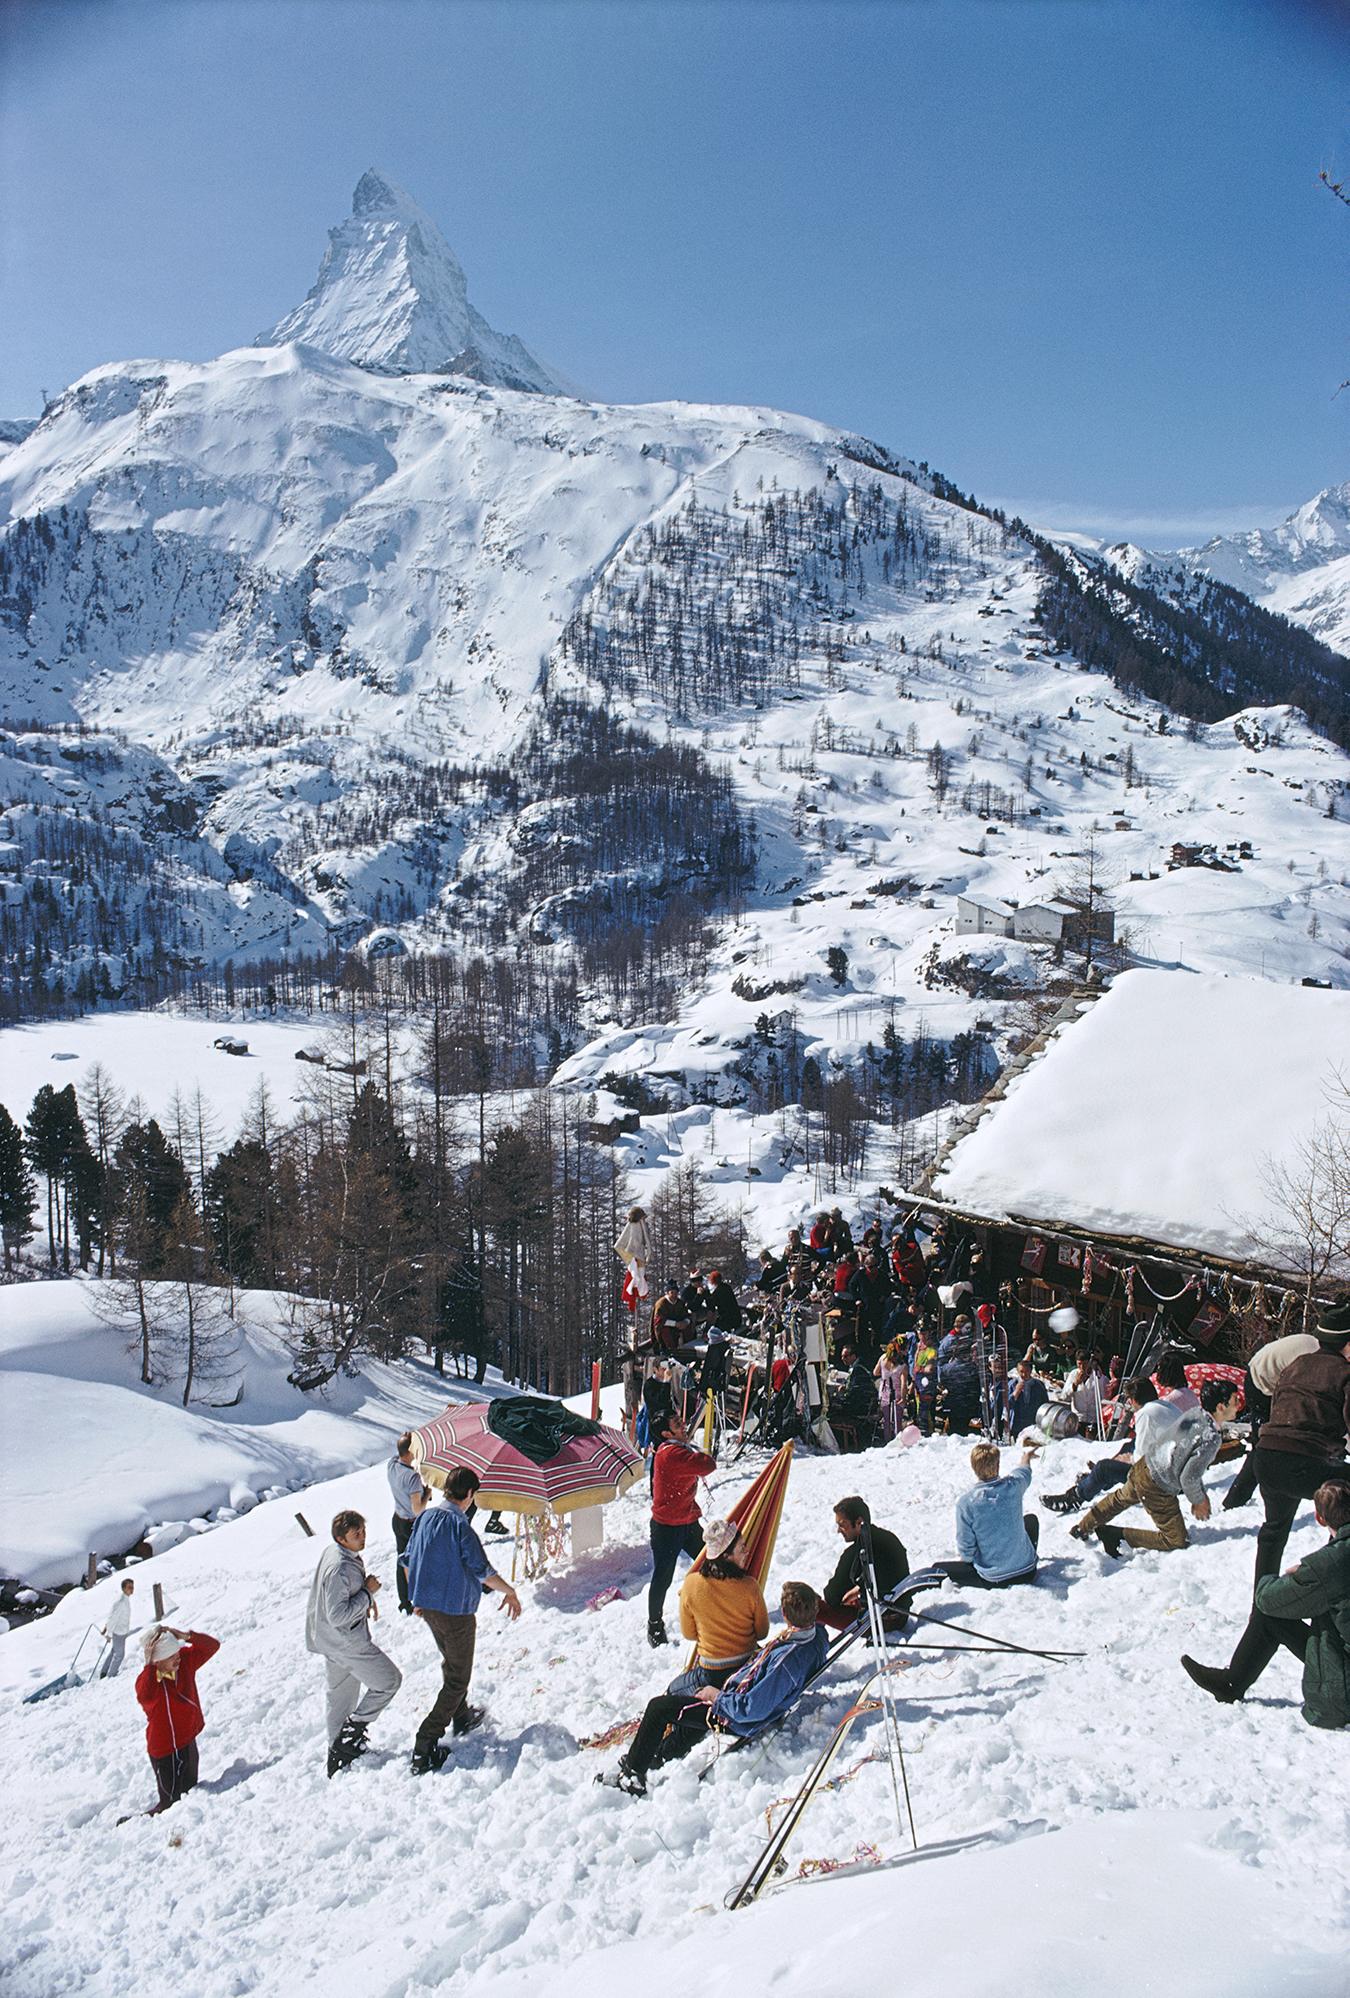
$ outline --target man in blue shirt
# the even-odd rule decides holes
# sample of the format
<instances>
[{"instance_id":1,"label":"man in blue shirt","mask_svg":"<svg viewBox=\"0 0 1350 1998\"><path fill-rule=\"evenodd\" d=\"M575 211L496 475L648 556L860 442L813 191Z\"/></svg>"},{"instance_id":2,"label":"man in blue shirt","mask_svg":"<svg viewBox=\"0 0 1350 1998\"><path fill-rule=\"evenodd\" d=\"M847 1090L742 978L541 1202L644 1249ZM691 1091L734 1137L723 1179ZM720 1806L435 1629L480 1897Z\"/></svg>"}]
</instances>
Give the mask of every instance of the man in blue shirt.
<instances>
[{"instance_id":1,"label":"man in blue shirt","mask_svg":"<svg viewBox=\"0 0 1350 1998\"><path fill-rule=\"evenodd\" d=\"M456 1734L466 1734L482 1722L484 1710L467 1705L476 1638L476 1611L485 1590L502 1593L510 1619L518 1619L522 1607L514 1588L494 1571L468 1521L481 1480L470 1468L460 1467L447 1479L444 1505L425 1507L416 1518L408 1546L408 1583L414 1614L427 1624L442 1658L442 1683L435 1703L418 1727L410 1766L417 1775L440 1769L450 1753L440 1740L447 1726Z\"/></svg>"},{"instance_id":2,"label":"man in blue shirt","mask_svg":"<svg viewBox=\"0 0 1350 1998\"><path fill-rule=\"evenodd\" d=\"M698 1694L661 1694L648 1703L634 1740L614 1771L602 1773L595 1781L634 1795L645 1796L648 1770L687 1755L710 1730L750 1738L793 1706L803 1689L824 1665L828 1648L827 1631L816 1623L821 1599L806 1583L789 1581L783 1585L780 1605L787 1629L719 1689L707 1685Z\"/></svg>"},{"instance_id":3,"label":"man in blue shirt","mask_svg":"<svg viewBox=\"0 0 1350 1998\"><path fill-rule=\"evenodd\" d=\"M1000 1476L1000 1453L997 1445L983 1441L971 1451L970 1463L979 1482L959 1499L956 1508L956 1535L959 1560L932 1564L960 1585L984 1588L1003 1587L1035 1579L1039 1522L1035 1515L1023 1516L1022 1503L1031 1481L1031 1459L1040 1444L1030 1438L1024 1443L1022 1463L1006 1476Z\"/></svg>"}]
</instances>

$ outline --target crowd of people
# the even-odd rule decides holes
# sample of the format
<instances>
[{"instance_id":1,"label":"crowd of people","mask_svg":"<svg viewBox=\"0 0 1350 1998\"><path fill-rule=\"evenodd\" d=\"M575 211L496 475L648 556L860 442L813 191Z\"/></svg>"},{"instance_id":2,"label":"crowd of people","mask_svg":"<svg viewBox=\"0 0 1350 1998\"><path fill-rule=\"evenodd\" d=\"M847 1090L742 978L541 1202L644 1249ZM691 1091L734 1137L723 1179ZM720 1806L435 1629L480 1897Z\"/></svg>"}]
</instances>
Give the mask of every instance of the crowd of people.
<instances>
[{"instance_id":1,"label":"crowd of people","mask_svg":"<svg viewBox=\"0 0 1350 1998\"><path fill-rule=\"evenodd\" d=\"M963 1254L964 1275L938 1286L945 1250L900 1231L885 1251L864 1234L860 1258L839 1214L819 1216L806 1241L793 1229L783 1259L764 1252L755 1284L762 1304L796 1288L831 1312L840 1296L858 1303L837 1346L845 1406L876 1390L879 1427L894 1434L924 1407L954 1435L992 1426L995 1397L1004 1434L1022 1439L1020 1461L1006 1471L998 1441L984 1433L969 1453L974 1482L956 1504L953 1554L928 1564L960 1588L1001 1589L1034 1583L1040 1562L1039 1519L1027 1506L1043 1416L1071 1402L1104 1435L1103 1408L1113 1410L1116 1447L1089 1465L1065 1491L1039 1495L1050 1513L1084 1513L1070 1532L1120 1559L1127 1549L1175 1553L1189 1544L1181 1503L1201 1522L1212 1516L1205 1478L1244 1402L1251 1442L1223 1506L1262 1501L1252 1604L1227 1666L1180 1660L1193 1683L1222 1704L1241 1700L1282 1647L1303 1660L1303 1716L1316 1727L1350 1726L1350 1299L1323 1307L1313 1330L1273 1341L1254 1355L1241 1385L1221 1376L1192 1387L1180 1350L1164 1350L1148 1372L1121 1379L1120 1361L1081 1347L1070 1355L1041 1331L1009 1367L992 1370L986 1341L973 1402L952 1341L964 1310L988 1312L981 1334L998 1325L1001 1299L979 1270L979 1250ZM904 1631L908 1551L856 1495L839 1500L833 1520L844 1549L828 1580L782 1584L777 1637L734 1521L702 1518L698 1492L717 1459L692 1439L676 1403L671 1368L701 1332L700 1390L725 1381L723 1348L742 1326L741 1303L715 1269L664 1287L654 1304L641 1401L650 1457L651 1549L646 1635L654 1649L667 1645L666 1601L682 1556L698 1562L679 1590L679 1622L694 1659L648 1706L618 1767L598 1780L644 1795L649 1774L713 1733L748 1741L783 1717L824 1664L831 1634L863 1619L870 1582L889 1631ZM398 1611L424 1623L441 1664L437 1697L414 1731L410 1767L421 1776L443 1767L453 1739L481 1725L485 1713L469 1701L479 1606L496 1592L512 1620L522 1614L515 1588L496 1572L472 1526L479 1478L462 1466L434 1493L421 1480L407 1434L389 1459ZM403 1675L374 1637L381 1581L365 1568L366 1520L352 1510L337 1513L310 1586L304 1639L325 1666L327 1771L333 1777L365 1753L369 1728L398 1695ZM202 1718L195 1674L219 1649L214 1637L157 1624L147 1632L137 1689L161 1812L195 1785ZM1329 1541L1284 1575L1278 1570L1299 1505L1309 1499ZM131 1577L107 1623L115 1673L130 1620ZM789 1392L795 1356L781 1351L765 1395ZM929 1293L940 1291L941 1312L955 1322L938 1340ZM1150 1525L1114 1524L1139 1507ZM898 1407L889 1424L879 1417L888 1396Z\"/></svg>"}]
</instances>

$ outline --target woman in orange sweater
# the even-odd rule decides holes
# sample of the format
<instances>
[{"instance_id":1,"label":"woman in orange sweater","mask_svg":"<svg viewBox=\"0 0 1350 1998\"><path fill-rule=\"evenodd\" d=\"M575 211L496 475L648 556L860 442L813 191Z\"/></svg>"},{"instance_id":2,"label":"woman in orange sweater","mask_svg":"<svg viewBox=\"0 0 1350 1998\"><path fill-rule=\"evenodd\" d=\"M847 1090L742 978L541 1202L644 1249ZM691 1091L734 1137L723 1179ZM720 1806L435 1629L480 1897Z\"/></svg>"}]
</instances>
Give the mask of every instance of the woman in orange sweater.
<instances>
[{"instance_id":1,"label":"woman in orange sweater","mask_svg":"<svg viewBox=\"0 0 1350 1998\"><path fill-rule=\"evenodd\" d=\"M687 1576L680 1593L681 1634L695 1643L697 1656L691 1669L671 1685L671 1692L695 1691L704 1686L722 1687L730 1675L748 1660L768 1631L768 1614L760 1583L741 1566L735 1557L741 1550L739 1528L730 1520L710 1520L704 1525L705 1557L703 1565Z\"/></svg>"}]
</instances>

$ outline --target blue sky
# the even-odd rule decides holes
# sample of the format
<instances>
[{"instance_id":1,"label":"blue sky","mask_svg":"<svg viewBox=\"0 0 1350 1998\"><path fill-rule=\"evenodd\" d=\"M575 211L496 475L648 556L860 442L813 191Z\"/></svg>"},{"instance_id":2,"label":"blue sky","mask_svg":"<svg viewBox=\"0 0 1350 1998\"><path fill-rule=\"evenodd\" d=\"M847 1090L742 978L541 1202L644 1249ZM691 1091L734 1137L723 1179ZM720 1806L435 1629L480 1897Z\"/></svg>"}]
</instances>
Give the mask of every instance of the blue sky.
<instances>
[{"instance_id":1,"label":"blue sky","mask_svg":"<svg viewBox=\"0 0 1350 1998\"><path fill-rule=\"evenodd\" d=\"M1349 471L1345 269L1350 213L1317 185L1319 167L1350 179L1350 11L1331 0L912 0L817 4L519 0L0 0L0 416L35 414L40 396L104 361L135 356L204 357L245 342L303 295L362 169L376 165L440 220L485 314L599 397L764 402L852 426L940 468L965 488L1056 524L1165 542L1274 518Z\"/></svg>"}]
</instances>

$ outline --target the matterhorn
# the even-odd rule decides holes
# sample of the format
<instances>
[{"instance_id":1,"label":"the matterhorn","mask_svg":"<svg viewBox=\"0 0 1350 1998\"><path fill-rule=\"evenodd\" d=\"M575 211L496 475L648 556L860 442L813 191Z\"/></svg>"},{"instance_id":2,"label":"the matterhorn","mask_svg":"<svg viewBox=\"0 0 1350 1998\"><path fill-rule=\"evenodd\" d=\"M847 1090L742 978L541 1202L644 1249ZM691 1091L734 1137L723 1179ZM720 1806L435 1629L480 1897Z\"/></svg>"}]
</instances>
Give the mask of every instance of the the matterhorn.
<instances>
[{"instance_id":1,"label":"the matterhorn","mask_svg":"<svg viewBox=\"0 0 1350 1998\"><path fill-rule=\"evenodd\" d=\"M495 331L469 301L465 273L434 221L404 192L373 169L364 173L355 188L351 216L332 229L316 282L301 304L257 338L259 346L301 342L381 374L456 373L499 387L550 394L568 393L570 386L537 359L516 336Z\"/></svg>"}]
</instances>

